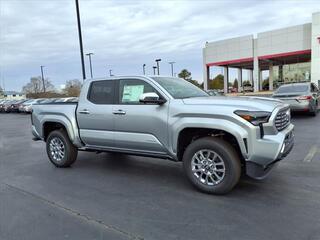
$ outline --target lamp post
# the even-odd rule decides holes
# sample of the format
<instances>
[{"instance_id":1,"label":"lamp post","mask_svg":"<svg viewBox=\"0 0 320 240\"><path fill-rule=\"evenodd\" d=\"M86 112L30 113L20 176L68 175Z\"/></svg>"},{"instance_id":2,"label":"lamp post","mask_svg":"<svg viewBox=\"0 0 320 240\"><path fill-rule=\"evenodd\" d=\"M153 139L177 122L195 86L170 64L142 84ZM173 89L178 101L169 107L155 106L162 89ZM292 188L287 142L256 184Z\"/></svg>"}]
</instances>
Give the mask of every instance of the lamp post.
<instances>
[{"instance_id":1,"label":"lamp post","mask_svg":"<svg viewBox=\"0 0 320 240\"><path fill-rule=\"evenodd\" d=\"M93 78L92 67L91 55L95 55L92 53L88 53L85 55L89 57L90 70L91 78L92 79Z\"/></svg>"},{"instance_id":2,"label":"lamp post","mask_svg":"<svg viewBox=\"0 0 320 240\"><path fill-rule=\"evenodd\" d=\"M156 71L155 71L157 68L157 66L153 66L153 74L156 75Z\"/></svg>"},{"instance_id":3,"label":"lamp post","mask_svg":"<svg viewBox=\"0 0 320 240\"><path fill-rule=\"evenodd\" d=\"M43 91L45 94L46 91L44 77L43 68L45 67L41 65L40 67L41 71L41 75L43 87Z\"/></svg>"},{"instance_id":4,"label":"lamp post","mask_svg":"<svg viewBox=\"0 0 320 240\"><path fill-rule=\"evenodd\" d=\"M142 68L143 66L143 75L145 75L145 70L146 64L143 64Z\"/></svg>"},{"instance_id":5,"label":"lamp post","mask_svg":"<svg viewBox=\"0 0 320 240\"><path fill-rule=\"evenodd\" d=\"M156 59L155 61L157 65L157 71L158 75L160 75L159 62L162 60L160 59Z\"/></svg>"},{"instance_id":6,"label":"lamp post","mask_svg":"<svg viewBox=\"0 0 320 240\"><path fill-rule=\"evenodd\" d=\"M78 32L79 38L80 52L81 60L82 72L83 80L87 79L86 78L85 68L84 57L83 48L82 37L81 28L80 13L78 0L75 0L76 8L77 20Z\"/></svg>"},{"instance_id":7,"label":"lamp post","mask_svg":"<svg viewBox=\"0 0 320 240\"><path fill-rule=\"evenodd\" d=\"M169 63L171 66L171 75L174 76L174 69L173 65L177 62L169 62Z\"/></svg>"}]
</instances>

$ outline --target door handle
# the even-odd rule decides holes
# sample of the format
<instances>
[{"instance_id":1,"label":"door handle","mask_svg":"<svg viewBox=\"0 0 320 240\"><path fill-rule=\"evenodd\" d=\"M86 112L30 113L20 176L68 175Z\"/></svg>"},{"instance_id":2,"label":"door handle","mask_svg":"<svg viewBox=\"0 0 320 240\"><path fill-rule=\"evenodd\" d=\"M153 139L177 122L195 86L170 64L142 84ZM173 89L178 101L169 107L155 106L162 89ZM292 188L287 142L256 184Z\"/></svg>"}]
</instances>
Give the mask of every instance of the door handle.
<instances>
[{"instance_id":1,"label":"door handle","mask_svg":"<svg viewBox=\"0 0 320 240\"><path fill-rule=\"evenodd\" d=\"M124 115L127 113L125 111L118 109L120 110L117 110L113 111L113 114L120 115Z\"/></svg>"},{"instance_id":2,"label":"door handle","mask_svg":"<svg viewBox=\"0 0 320 240\"><path fill-rule=\"evenodd\" d=\"M84 110L80 110L79 113L82 114L90 114L90 111L86 109L82 109Z\"/></svg>"}]
</instances>

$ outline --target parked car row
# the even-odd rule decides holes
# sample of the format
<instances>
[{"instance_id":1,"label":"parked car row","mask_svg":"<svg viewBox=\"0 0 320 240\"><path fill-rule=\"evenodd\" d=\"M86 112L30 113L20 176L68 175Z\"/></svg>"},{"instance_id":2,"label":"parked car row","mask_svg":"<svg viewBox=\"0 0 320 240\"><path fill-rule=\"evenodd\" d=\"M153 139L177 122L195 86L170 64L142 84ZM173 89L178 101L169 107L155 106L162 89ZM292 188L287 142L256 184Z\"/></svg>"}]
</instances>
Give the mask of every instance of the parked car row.
<instances>
[{"instance_id":1,"label":"parked car row","mask_svg":"<svg viewBox=\"0 0 320 240\"><path fill-rule=\"evenodd\" d=\"M79 98L73 97L69 97L67 98L47 98L33 99L13 100L0 100L0 112L3 113L31 113L33 105L38 104L62 103L65 102L77 102Z\"/></svg>"}]
</instances>

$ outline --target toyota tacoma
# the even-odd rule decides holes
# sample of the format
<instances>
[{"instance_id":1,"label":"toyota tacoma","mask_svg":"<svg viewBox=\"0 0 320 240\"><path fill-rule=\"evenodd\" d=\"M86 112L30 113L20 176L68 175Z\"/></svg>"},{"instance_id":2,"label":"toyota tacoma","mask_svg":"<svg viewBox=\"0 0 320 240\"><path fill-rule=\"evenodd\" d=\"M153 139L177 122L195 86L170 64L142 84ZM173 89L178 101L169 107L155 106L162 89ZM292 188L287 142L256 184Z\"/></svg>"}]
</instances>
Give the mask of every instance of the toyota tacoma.
<instances>
[{"instance_id":1,"label":"toyota tacoma","mask_svg":"<svg viewBox=\"0 0 320 240\"><path fill-rule=\"evenodd\" d=\"M258 180L266 177L274 165L291 151L294 142L293 125L290 121L290 113L289 106L278 100L270 98L246 97L211 97L204 91L185 80L173 77L155 76L128 76L103 79L93 79L84 81L78 103L51 103L34 105L32 116L32 130L35 140L45 140L48 158L57 167L68 167L74 163L77 158L78 151L107 152L115 152L166 159L182 162L184 171L187 177L196 188L207 193L222 194L229 192L238 182L242 173Z\"/></svg>"}]
</instances>

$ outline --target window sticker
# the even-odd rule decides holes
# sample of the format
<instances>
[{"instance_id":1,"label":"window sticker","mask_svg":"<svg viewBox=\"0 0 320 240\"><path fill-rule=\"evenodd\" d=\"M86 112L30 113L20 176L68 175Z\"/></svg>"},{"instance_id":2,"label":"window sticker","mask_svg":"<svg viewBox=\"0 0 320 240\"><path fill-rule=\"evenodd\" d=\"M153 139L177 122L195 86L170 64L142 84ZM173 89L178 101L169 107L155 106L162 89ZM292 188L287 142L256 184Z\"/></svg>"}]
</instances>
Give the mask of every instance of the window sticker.
<instances>
[{"instance_id":1,"label":"window sticker","mask_svg":"<svg viewBox=\"0 0 320 240\"><path fill-rule=\"evenodd\" d=\"M128 102L139 102L140 95L141 96L144 92L144 85L125 85L123 91L122 101L123 103Z\"/></svg>"}]
</instances>

